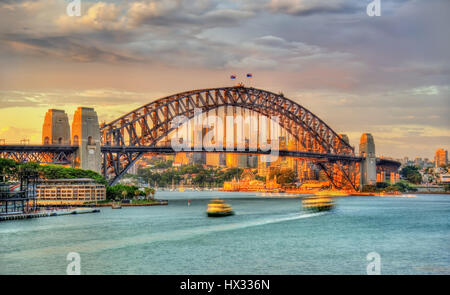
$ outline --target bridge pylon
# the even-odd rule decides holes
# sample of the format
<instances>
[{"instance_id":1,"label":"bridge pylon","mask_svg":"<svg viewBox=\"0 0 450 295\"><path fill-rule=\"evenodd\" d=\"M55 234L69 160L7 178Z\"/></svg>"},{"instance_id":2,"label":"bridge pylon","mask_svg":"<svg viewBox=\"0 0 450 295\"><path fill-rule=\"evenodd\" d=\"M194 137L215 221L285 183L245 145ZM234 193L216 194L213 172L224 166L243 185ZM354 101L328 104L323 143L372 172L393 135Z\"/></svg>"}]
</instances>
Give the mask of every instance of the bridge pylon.
<instances>
[{"instance_id":1,"label":"bridge pylon","mask_svg":"<svg viewBox=\"0 0 450 295\"><path fill-rule=\"evenodd\" d=\"M75 112L72 125L72 141L73 145L79 145L75 159L75 167L87 170L92 170L101 174L101 141L99 124L97 114L93 108L79 107Z\"/></svg>"},{"instance_id":2,"label":"bridge pylon","mask_svg":"<svg viewBox=\"0 0 450 295\"><path fill-rule=\"evenodd\" d=\"M377 178L376 164L375 145L373 136L369 133L364 133L361 137L359 149L360 156L363 157L360 167L360 186L361 190L364 185L372 185L376 184Z\"/></svg>"},{"instance_id":3,"label":"bridge pylon","mask_svg":"<svg viewBox=\"0 0 450 295\"><path fill-rule=\"evenodd\" d=\"M71 141L70 136L70 127L67 115L64 110L50 109L46 112L42 132L42 145L70 145Z\"/></svg>"}]
</instances>

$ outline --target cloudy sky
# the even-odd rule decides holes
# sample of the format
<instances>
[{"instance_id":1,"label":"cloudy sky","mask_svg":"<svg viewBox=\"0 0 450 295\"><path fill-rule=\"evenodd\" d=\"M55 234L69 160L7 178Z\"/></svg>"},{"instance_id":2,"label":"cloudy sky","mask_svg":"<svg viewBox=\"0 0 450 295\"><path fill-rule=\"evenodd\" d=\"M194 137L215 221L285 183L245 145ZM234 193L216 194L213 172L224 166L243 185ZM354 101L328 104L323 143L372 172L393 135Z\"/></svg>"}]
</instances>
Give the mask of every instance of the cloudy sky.
<instances>
[{"instance_id":1,"label":"cloudy sky","mask_svg":"<svg viewBox=\"0 0 450 295\"><path fill-rule=\"evenodd\" d=\"M367 0L220 0L81 1L81 16L67 16L66 7L72 1L56 0L16 1L0 0L0 137L12 143L27 137L33 143L40 143L42 123L47 108L65 109L71 121L76 106L95 106L101 121L111 121L126 112L163 96L187 90L232 85L229 76L236 73L239 80L258 88L283 93L312 111L339 133L348 133L352 145L358 145L361 133L370 131L374 136L378 155L398 157L432 157L437 147L450 148L450 0L381 0L381 16L369 17L366 13ZM249 71L254 77L250 83L244 77Z\"/></svg>"}]
</instances>

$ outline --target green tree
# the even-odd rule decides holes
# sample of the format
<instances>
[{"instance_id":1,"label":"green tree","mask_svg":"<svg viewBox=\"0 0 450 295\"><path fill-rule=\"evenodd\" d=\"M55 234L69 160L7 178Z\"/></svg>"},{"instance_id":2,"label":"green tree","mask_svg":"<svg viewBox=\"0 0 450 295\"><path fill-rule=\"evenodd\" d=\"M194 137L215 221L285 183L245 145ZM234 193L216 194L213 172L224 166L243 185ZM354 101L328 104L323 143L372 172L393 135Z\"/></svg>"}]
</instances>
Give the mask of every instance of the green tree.
<instances>
[{"instance_id":1,"label":"green tree","mask_svg":"<svg viewBox=\"0 0 450 295\"><path fill-rule=\"evenodd\" d=\"M151 188L149 188L149 192L151 195L151 199L154 200L154 196L156 192L155 189Z\"/></svg>"},{"instance_id":2,"label":"green tree","mask_svg":"<svg viewBox=\"0 0 450 295\"><path fill-rule=\"evenodd\" d=\"M417 188L416 188L412 186L407 182L403 181L400 181L393 185L396 189L398 191L404 192L413 191L411 192L417 191Z\"/></svg>"},{"instance_id":3,"label":"green tree","mask_svg":"<svg viewBox=\"0 0 450 295\"><path fill-rule=\"evenodd\" d=\"M444 185L444 188L445 192L449 192L450 190L450 184L448 183Z\"/></svg>"},{"instance_id":4,"label":"green tree","mask_svg":"<svg viewBox=\"0 0 450 295\"><path fill-rule=\"evenodd\" d=\"M282 169L278 168L274 168L270 173L268 178L273 179L276 175L277 179L277 183L284 185L290 184L294 183L297 179L297 175L296 175L295 171L289 168Z\"/></svg>"},{"instance_id":5,"label":"green tree","mask_svg":"<svg viewBox=\"0 0 450 295\"><path fill-rule=\"evenodd\" d=\"M389 185L388 183L384 182L377 182L376 184L376 188L379 189L384 189L388 187Z\"/></svg>"},{"instance_id":6,"label":"green tree","mask_svg":"<svg viewBox=\"0 0 450 295\"><path fill-rule=\"evenodd\" d=\"M375 185L364 185L362 189L362 192L376 192L377 190Z\"/></svg>"},{"instance_id":7,"label":"green tree","mask_svg":"<svg viewBox=\"0 0 450 295\"><path fill-rule=\"evenodd\" d=\"M17 165L17 164L14 160L8 159L0 158L0 180L1 182L5 182L10 178L14 176Z\"/></svg>"},{"instance_id":8,"label":"green tree","mask_svg":"<svg viewBox=\"0 0 450 295\"><path fill-rule=\"evenodd\" d=\"M419 171L419 168L415 166L405 166L405 167L401 169L400 174L403 178L407 180L408 182L416 184L420 184L422 181L422 177Z\"/></svg>"},{"instance_id":9,"label":"green tree","mask_svg":"<svg viewBox=\"0 0 450 295\"><path fill-rule=\"evenodd\" d=\"M123 199L131 199L136 196L141 195L145 195L144 192L140 191L138 187L129 185L117 184L118 185L111 186L107 186L107 192L106 196L108 200Z\"/></svg>"}]
</instances>

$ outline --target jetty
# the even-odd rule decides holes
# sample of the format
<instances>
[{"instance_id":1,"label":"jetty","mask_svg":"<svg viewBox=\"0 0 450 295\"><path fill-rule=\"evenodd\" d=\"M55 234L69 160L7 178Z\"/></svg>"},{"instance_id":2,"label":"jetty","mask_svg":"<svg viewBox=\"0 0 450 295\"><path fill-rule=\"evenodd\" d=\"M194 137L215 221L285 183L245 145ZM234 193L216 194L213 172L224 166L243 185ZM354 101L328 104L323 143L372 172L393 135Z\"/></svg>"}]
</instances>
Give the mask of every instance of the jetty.
<instances>
[{"instance_id":1,"label":"jetty","mask_svg":"<svg viewBox=\"0 0 450 295\"><path fill-rule=\"evenodd\" d=\"M78 214L96 213L100 213L100 209L94 208L77 208L75 209L61 210L49 211L45 211L30 213L19 213L15 214L13 213L0 215L0 221L19 220L35 218L46 217L58 216Z\"/></svg>"}]
</instances>

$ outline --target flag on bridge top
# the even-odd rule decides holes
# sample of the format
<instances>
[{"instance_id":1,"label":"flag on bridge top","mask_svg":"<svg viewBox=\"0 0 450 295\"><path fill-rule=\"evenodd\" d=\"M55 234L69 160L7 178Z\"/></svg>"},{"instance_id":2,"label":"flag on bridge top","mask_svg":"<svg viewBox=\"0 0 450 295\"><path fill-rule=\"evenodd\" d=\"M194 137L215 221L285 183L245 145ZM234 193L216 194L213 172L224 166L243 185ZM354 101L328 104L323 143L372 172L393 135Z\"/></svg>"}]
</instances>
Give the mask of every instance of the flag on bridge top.
<instances>
[{"instance_id":1,"label":"flag on bridge top","mask_svg":"<svg viewBox=\"0 0 450 295\"><path fill-rule=\"evenodd\" d=\"M232 79L236 79L236 75L231 75L230 78Z\"/></svg>"},{"instance_id":2,"label":"flag on bridge top","mask_svg":"<svg viewBox=\"0 0 450 295\"><path fill-rule=\"evenodd\" d=\"M247 73L247 77L250 78L253 76L252 73Z\"/></svg>"}]
</instances>

